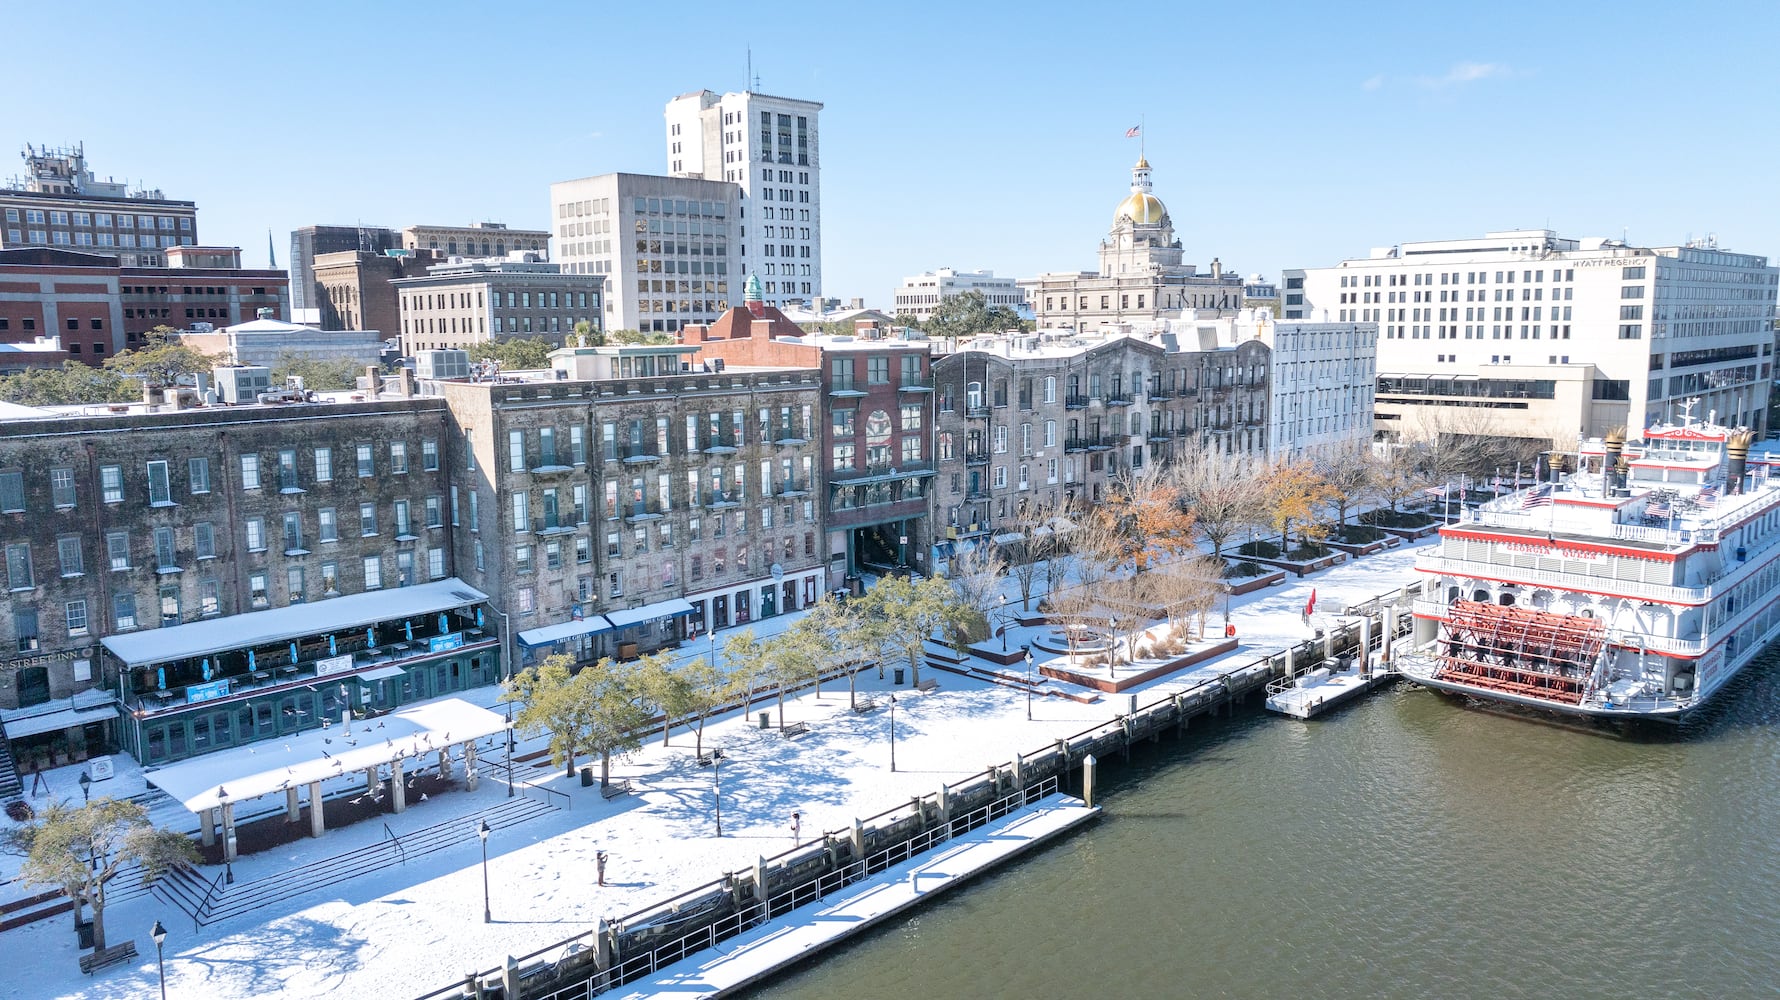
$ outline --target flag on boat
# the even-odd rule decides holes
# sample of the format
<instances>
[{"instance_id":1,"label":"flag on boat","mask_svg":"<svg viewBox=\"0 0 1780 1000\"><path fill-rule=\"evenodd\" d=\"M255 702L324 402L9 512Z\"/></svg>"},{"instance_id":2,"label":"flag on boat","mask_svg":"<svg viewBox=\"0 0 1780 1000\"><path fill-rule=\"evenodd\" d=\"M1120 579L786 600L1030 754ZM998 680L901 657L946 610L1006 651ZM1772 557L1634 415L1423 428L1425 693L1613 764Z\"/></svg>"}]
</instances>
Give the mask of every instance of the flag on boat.
<instances>
[{"instance_id":1,"label":"flag on boat","mask_svg":"<svg viewBox=\"0 0 1780 1000\"><path fill-rule=\"evenodd\" d=\"M1645 510L1645 516L1652 518L1665 519L1670 516L1671 510L1669 503L1665 500L1658 500L1647 503Z\"/></svg>"},{"instance_id":2,"label":"flag on boat","mask_svg":"<svg viewBox=\"0 0 1780 1000\"><path fill-rule=\"evenodd\" d=\"M1139 137L1141 134L1141 125L1139 126L1134 126L1127 129L1125 136L1127 138Z\"/></svg>"},{"instance_id":3,"label":"flag on boat","mask_svg":"<svg viewBox=\"0 0 1780 1000\"><path fill-rule=\"evenodd\" d=\"M1715 485L1709 485L1701 490L1696 497L1696 502L1700 507L1709 509L1715 507L1719 496L1719 488Z\"/></svg>"},{"instance_id":4,"label":"flag on boat","mask_svg":"<svg viewBox=\"0 0 1780 1000\"><path fill-rule=\"evenodd\" d=\"M1498 474L1492 479L1491 484L1492 492L1500 492L1501 488L1503 485L1503 478Z\"/></svg>"},{"instance_id":5,"label":"flag on boat","mask_svg":"<svg viewBox=\"0 0 1780 1000\"><path fill-rule=\"evenodd\" d=\"M1553 501L1551 487L1548 483L1528 491L1522 499L1521 505L1523 509L1530 509L1551 505Z\"/></svg>"}]
</instances>

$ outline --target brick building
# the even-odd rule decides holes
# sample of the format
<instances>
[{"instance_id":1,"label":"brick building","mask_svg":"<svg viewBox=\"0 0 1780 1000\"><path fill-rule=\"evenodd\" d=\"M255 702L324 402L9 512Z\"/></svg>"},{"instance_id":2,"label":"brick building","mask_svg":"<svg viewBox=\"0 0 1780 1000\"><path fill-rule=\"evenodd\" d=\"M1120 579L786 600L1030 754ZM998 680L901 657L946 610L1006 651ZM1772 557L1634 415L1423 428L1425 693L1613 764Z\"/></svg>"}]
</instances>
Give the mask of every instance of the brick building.
<instances>
[{"instance_id":1,"label":"brick building","mask_svg":"<svg viewBox=\"0 0 1780 1000\"><path fill-rule=\"evenodd\" d=\"M806 333L762 300L759 278L748 277L744 308L729 310L708 327L695 325L681 330L682 343L703 348L700 357L733 365L787 365L820 370L824 399L820 454L826 482L822 505L829 587L840 586L867 568L912 567L930 572L926 557L931 538L930 519L931 486L935 472L932 443L934 413L928 341L889 338L882 327L862 324L859 335L838 337Z\"/></svg>"},{"instance_id":2,"label":"brick building","mask_svg":"<svg viewBox=\"0 0 1780 1000\"><path fill-rule=\"evenodd\" d=\"M233 267L145 267L120 265L118 257L45 248L0 250L0 343L25 343L44 336L59 336L63 354L39 357L43 363L58 364L65 358L96 365L118 352L142 345L143 335L158 325L190 330L195 324L232 325L254 319L260 309L270 308L280 317L288 315L288 279L284 272ZM219 251L212 247L199 261L216 262ZM185 260L175 252L171 260Z\"/></svg>"},{"instance_id":3,"label":"brick building","mask_svg":"<svg viewBox=\"0 0 1780 1000\"><path fill-rule=\"evenodd\" d=\"M509 254L506 259L462 259L429 266L422 275L399 278L392 281L399 305L403 354L412 355L419 350L457 348L474 350L474 345L500 337L543 338L560 347L579 321L589 322L595 330L602 329L603 277L587 274L563 274L560 265L539 260L531 251Z\"/></svg>"},{"instance_id":4,"label":"brick building","mask_svg":"<svg viewBox=\"0 0 1780 1000\"><path fill-rule=\"evenodd\" d=\"M83 145L57 149L26 147L22 155L26 174L0 188L0 248L47 247L118 255L123 267L164 267L169 248L197 243L195 202L166 199L158 189L130 189L128 185L109 178L100 182L86 164Z\"/></svg>"}]
</instances>

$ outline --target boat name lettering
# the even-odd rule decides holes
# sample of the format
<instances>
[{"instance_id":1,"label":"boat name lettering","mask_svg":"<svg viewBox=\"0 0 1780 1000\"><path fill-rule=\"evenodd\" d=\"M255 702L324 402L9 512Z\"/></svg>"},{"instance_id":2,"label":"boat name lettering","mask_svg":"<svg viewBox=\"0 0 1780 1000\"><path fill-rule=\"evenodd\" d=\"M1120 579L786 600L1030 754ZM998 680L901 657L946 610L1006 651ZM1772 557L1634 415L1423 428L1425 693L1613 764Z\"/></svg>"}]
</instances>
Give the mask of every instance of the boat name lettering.
<instances>
[{"instance_id":1,"label":"boat name lettering","mask_svg":"<svg viewBox=\"0 0 1780 1000\"><path fill-rule=\"evenodd\" d=\"M1497 551L1505 554L1538 556L1544 558L1560 558L1571 561L1605 562L1609 556L1603 553L1583 550L1525 543L1497 542L1496 547Z\"/></svg>"}]
</instances>

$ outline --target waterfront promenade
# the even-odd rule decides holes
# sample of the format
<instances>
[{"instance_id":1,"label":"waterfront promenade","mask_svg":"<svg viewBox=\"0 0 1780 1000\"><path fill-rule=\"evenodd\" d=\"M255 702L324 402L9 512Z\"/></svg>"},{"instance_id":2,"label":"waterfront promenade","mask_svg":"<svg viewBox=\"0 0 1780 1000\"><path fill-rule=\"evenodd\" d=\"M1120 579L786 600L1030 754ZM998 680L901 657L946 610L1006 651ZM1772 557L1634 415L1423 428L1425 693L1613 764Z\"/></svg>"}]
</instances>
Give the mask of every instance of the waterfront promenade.
<instances>
[{"instance_id":1,"label":"waterfront promenade","mask_svg":"<svg viewBox=\"0 0 1780 1000\"><path fill-rule=\"evenodd\" d=\"M170 931L166 949L169 995L330 997L341 993L410 998L553 943L789 848L798 822L804 839L883 809L1115 717L1124 700L1036 699L1029 722L1022 692L951 674L933 673L941 687L929 695L897 689L895 771L890 771L889 683L868 670L859 676L860 691L878 698L877 712L849 712L844 681L787 701L786 721L807 723L810 732L791 740L735 712L707 726L704 745L726 750L720 778L723 837L715 834L716 775L693 760L693 737L679 728L666 748L655 733L644 750L614 765L614 775L632 780L636 792L608 801L543 761L518 767L519 778L561 790L571 804L490 837L488 881L493 923L482 924L483 874L475 840L196 930L180 910L146 896L120 904L106 913L112 940L136 938L148 961L92 979L79 975L70 920L59 917L4 934L8 953L24 956L18 979L0 985L0 996L140 997L157 987L147 927L160 918ZM1401 585L1409 576L1417 546L1385 553L1232 601L1232 616L1242 647L1222 661L1234 665L1310 635L1299 616L1313 586L1321 609L1336 609ZM382 823L363 823L243 859L233 867L238 881L267 878L304 863L382 841ZM486 748L481 789L434 797L386 819L396 836L506 801L504 776ZM1140 702L1188 687L1218 667L1215 662L1144 686ZM55 792L78 801L77 769L50 775ZM607 886L595 886L595 855L608 854ZM1016 626L1007 639L1016 648L1038 630ZM496 692L489 687L469 695L491 705ZM522 756L543 746L534 739L521 744ZM681 656L705 654L695 642Z\"/></svg>"}]
</instances>

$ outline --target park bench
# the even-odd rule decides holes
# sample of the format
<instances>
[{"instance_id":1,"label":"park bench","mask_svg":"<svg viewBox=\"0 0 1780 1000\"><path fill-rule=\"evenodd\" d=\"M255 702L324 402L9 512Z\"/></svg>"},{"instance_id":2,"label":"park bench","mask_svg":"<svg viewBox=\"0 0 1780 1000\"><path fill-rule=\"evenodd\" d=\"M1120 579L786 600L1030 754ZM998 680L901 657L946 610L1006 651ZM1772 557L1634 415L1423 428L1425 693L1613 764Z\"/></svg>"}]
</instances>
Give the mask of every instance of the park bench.
<instances>
[{"instance_id":1,"label":"park bench","mask_svg":"<svg viewBox=\"0 0 1780 1000\"><path fill-rule=\"evenodd\" d=\"M914 690L924 693L930 693L939 687L939 682L935 679L930 678L917 682L914 686Z\"/></svg>"},{"instance_id":2,"label":"park bench","mask_svg":"<svg viewBox=\"0 0 1780 1000\"><path fill-rule=\"evenodd\" d=\"M781 734L786 738L792 738L809 732L811 727L805 722L797 722L781 728Z\"/></svg>"},{"instance_id":3,"label":"park bench","mask_svg":"<svg viewBox=\"0 0 1780 1000\"><path fill-rule=\"evenodd\" d=\"M858 699L853 708L854 712L862 714L874 711L877 705L876 701L870 698Z\"/></svg>"},{"instance_id":4,"label":"park bench","mask_svg":"<svg viewBox=\"0 0 1780 1000\"><path fill-rule=\"evenodd\" d=\"M98 970L136 958L138 954L134 941L127 941L121 944L112 946L83 955L79 959L79 966L82 972L90 975Z\"/></svg>"},{"instance_id":5,"label":"park bench","mask_svg":"<svg viewBox=\"0 0 1780 1000\"><path fill-rule=\"evenodd\" d=\"M697 762L700 767L711 766L715 761L726 759L723 749L715 749L697 756Z\"/></svg>"},{"instance_id":6,"label":"park bench","mask_svg":"<svg viewBox=\"0 0 1780 1000\"><path fill-rule=\"evenodd\" d=\"M603 798L609 800L626 794L632 791L630 779L621 779L617 781L601 784L600 792Z\"/></svg>"}]
</instances>

